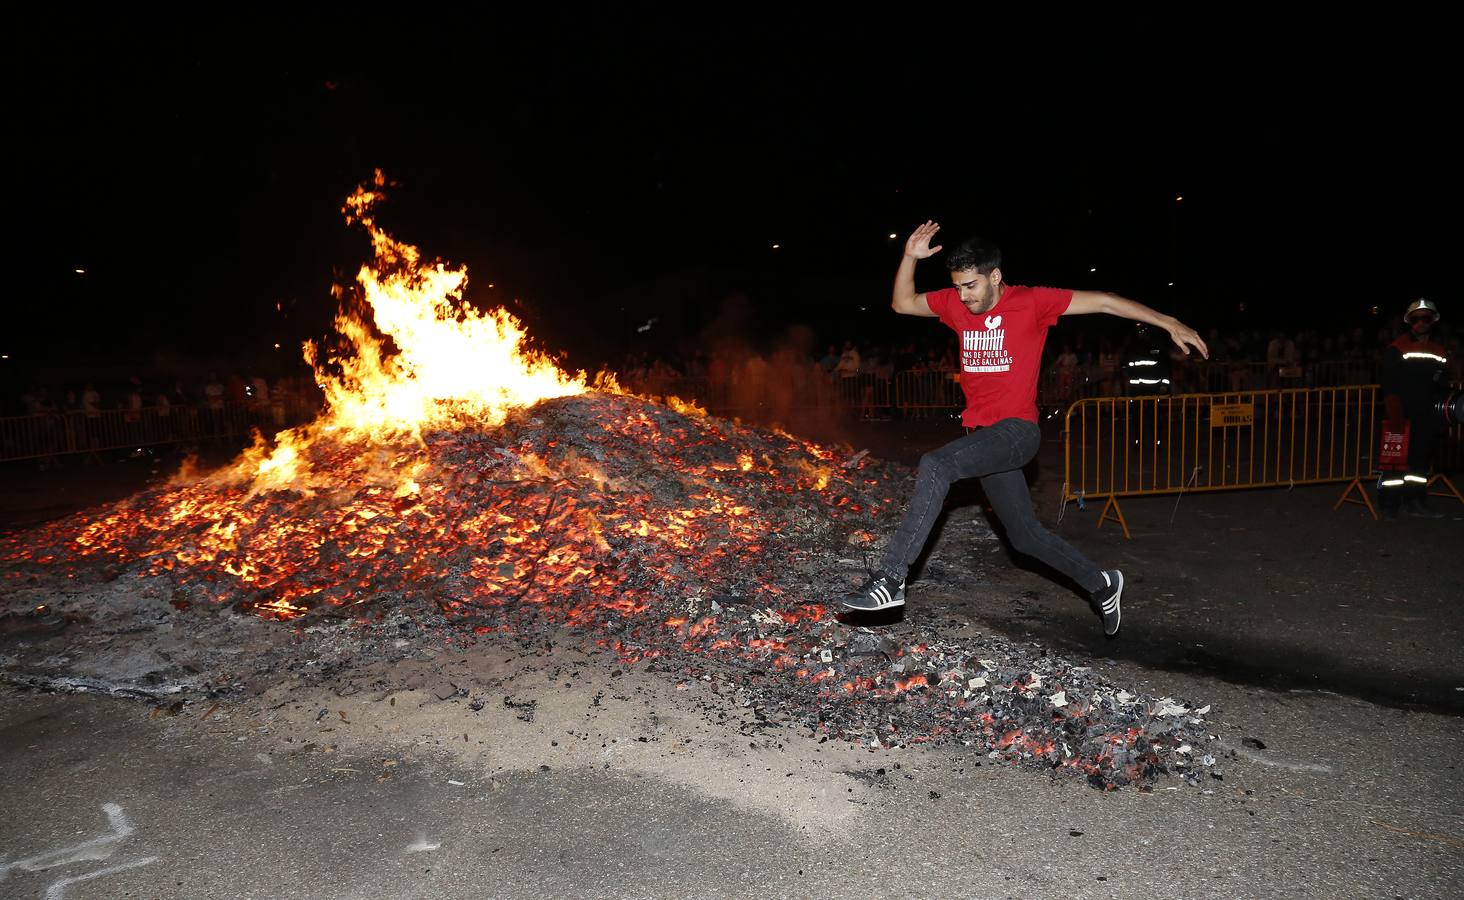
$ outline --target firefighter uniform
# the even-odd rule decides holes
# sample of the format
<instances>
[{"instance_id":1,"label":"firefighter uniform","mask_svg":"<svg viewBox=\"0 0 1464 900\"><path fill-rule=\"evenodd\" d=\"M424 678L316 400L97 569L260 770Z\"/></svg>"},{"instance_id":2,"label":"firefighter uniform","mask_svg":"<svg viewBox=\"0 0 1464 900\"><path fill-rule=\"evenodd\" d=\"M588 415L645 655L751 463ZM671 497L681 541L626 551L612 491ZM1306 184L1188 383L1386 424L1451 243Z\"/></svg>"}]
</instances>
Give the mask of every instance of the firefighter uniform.
<instances>
[{"instance_id":1,"label":"firefighter uniform","mask_svg":"<svg viewBox=\"0 0 1464 900\"><path fill-rule=\"evenodd\" d=\"M1395 513L1401 508L1414 512L1426 512L1423 503L1438 430L1434 405L1446 384L1447 360L1445 347L1429 337L1426 328L1412 327L1384 349L1382 370L1382 389L1387 419L1395 425L1406 422L1408 427L1408 445L1405 471L1384 472L1379 484L1379 500L1384 512ZM1437 311L1429 301L1421 300L1408 307L1409 324L1426 315L1430 324L1438 318Z\"/></svg>"}]
</instances>

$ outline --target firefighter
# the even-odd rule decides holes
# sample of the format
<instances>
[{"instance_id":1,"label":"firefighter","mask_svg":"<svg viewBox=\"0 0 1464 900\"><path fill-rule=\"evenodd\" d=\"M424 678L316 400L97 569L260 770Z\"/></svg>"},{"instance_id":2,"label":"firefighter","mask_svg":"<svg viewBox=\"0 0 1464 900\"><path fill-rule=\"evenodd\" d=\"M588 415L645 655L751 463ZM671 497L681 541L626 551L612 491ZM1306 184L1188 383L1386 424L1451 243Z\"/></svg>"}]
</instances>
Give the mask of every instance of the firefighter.
<instances>
[{"instance_id":1,"label":"firefighter","mask_svg":"<svg viewBox=\"0 0 1464 900\"><path fill-rule=\"evenodd\" d=\"M1441 518L1442 514L1428 508L1425 501L1432 453L1438 430L1434 404L1445 385L1447 357L1445 348L1429 336L1431 330L1440 317L1437 305L1420 297L1409 305L1405 314L1407 330L1383 350L1382 380L1387 430L1396 433L1408 431L1406 470L1384 472L1379 484L1379 499L1384 515L1394 517L1399 511L1425 518Z\"/></svg>"}]
</instances>

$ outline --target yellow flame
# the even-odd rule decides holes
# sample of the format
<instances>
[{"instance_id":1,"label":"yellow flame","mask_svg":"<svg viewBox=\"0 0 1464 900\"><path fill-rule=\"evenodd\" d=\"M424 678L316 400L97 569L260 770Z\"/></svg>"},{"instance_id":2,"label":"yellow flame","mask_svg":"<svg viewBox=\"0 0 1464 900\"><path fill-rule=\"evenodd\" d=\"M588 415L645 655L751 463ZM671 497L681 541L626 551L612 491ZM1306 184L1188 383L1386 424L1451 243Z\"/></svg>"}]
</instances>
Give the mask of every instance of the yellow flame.
<instances>
[{"instance_id":1,"label":"yellow flame","mask_svg":"<svg viewBox=\"0 0 1464 900\"><path fill-rule=\"evenodd\" d=\"M395 240L377 225L372 210L387 182L378 170L371 189L362 184L342 208L348 223L359 222L372 236L373 261L359 270L360 314L342 307L334 321L343 342L341 352L325 354L311 342L304 345L305 360L311 365L325 397L325 410L312 424L277 434L272 448L261 439L219 478L250 482L252 491L292 488L310 490L305 448L325 435L337 440L365 439L374 444L394 438L419 438L422 428L469 423L490 427L501 424L510 409L587 391L585 373L567 374L545 355L528 347L523 325L505 309L479 310L465 303L466 268L451 268L441 262L424 262L417 247ZM613 376L600 376L595 388L617 390Z\"/></svg>"},{"instance_id":2,"label":"yellow flame","mask_svg":"<svg viewBox=\"0 0 1464 900\"><path fill-rule=\"evenodd\" d=\"M701 406L694 400L684 400L677 396L672 395L665 398L665 404L674 411L680 414L701 417L707 416L705 408Z\"/></svg>"},{"instance_id":3,"label":"yellow flame","mask_svg":"<svg viewBox=\"0 0 1464 900\"><path fill-rule=\"evenodd\" d=\"M828 485L832 470L827 466L815 466L797 459L793 466L798 470L801 477L810 481L812 489L816 491L824 491Z\"/></svg>"},{"instance_id":4,"label":"yellow flame","mask_svg":"<svg viewBox=\"0 0 1464 900\"><path fill-rule=\"evenodd\" d=\"M470 416L492 426L502 422L508 410L550 398L584 393L585 374L566 375L551 359L525 346L526 331L516 318L501 307L482 312L464 303L467 268L451 269L441 262L423 263L419 248L397 241L376 225L370 209L382 195L363 186L346 202L346 218L359 220L372 235L374 262L361 268L356 279L376 330L391 340L396 352L390 356L370 325L352 313L341 311L335 325L352 352L332 357L322 366L317 347L308 346L306 353L326 394L328 413L334 423L350 431L378 436L382 431L409 431ZM377 186L384 184L378 171Z\"/></svg>"}]
</instances>

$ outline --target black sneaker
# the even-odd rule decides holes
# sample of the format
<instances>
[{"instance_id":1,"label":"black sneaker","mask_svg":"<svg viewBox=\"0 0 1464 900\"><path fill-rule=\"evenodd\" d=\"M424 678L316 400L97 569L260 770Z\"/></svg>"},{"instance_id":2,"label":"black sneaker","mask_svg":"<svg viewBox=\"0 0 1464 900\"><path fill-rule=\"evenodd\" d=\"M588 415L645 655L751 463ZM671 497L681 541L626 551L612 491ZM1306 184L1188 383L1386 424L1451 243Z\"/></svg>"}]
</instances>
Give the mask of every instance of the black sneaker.
<instances>
[{"instance_id":1,"label":"black sneaker","mask_svg":"<svg viewBox=\"0 0 1464 900\"><path fill-rule=\"evenodd\" d=\"M1111 637L1118 633L1121 622L1121 597L1124 585L1124 579L1121 571L1115 569L1102 571L1106 585L1094 594L1093 601L1103 619L1104 634Z\"/></svg>"},{"instance_id":2,"label":"black sneaker","mask_svg":"<svg viewBox=\"0 0 1464 900\"><path fill-rule=\"evenodd\" d=\"M839 602L845 607L865 611L877 611L904 605L905 601L905 583L903 579L898 580L883 572L876 572L871 575L856 593L841 598Z\"/></svg>"}]
</instances>

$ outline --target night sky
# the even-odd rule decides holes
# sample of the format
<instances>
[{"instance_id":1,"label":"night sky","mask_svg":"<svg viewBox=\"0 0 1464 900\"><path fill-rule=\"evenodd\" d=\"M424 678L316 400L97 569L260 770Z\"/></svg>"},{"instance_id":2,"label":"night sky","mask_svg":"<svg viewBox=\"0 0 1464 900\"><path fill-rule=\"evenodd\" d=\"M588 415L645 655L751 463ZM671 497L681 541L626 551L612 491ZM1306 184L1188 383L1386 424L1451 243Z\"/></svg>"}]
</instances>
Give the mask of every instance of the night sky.
<instances>
[{"instance_id":1,"label":"night sky","mask_svg":"<svg viewBox=\"0 0 1464 900\"><path fill-rule=\"evenodd\" d=\"M368 253L363 233L343 225L340 201L378 166L397 184L380 218L395 235L471 271L470 297L481 304L508 303L544 342L586 367L631 348L662 349L715 328L765 343L801 323L826 340L865 334L931 335L887 310L889 286L905 234L926 217L942 221L947 239L980 232L1004 246L1008 281L1115 290L1181 316L1197 328L1339 326L1423 294L1464 315L1452 264L1461 186L1450 131L1459 85L1439 21L1367 22L1037 14L895 21L912 10L889 8L867 18L654 19L625 14L460 21L438 18L372 20L344 11L313 21L264 18L214 25L183 19L32 18L15 32L6 64L10 232L4 346L11 367L171 365L180 360L267 361L277 340L292 363L301 340L323 334L336 307L328 286L349 278ZM941 266L922 267L922 289L945 283Z\"/></svg>"}]
</instances>

